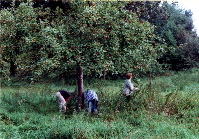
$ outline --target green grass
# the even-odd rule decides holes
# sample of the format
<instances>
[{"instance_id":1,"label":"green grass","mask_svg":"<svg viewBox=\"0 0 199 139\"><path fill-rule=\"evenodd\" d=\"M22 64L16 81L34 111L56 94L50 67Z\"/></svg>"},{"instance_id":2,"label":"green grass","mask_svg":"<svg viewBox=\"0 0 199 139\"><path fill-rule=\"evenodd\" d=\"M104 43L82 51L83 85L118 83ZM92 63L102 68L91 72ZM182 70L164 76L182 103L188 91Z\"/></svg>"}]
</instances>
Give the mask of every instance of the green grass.
<instances>
[{"instance_id":1,"label":"green grass","mask_svg":"<svg viewBox=\"0 0 199 139\"><path fill-rule=\"evenodd\" d=\"M76 91L76 86L67 82L67 84L51 83L44 83L46 84L37 83L29 85L1 87L0 114L0 138L7 139L47 139L45 138L54 139L61 138L76 139L138 139L163 139L165 138L174 139L178 138L183 139L195 139L199 138L199 94L199 72L198 68L193 70L176 73L169 76L156 77L150 86L148 79L141 79L138 86L141 89L135 93L130 103L126 103L124 97L121 93L123 86L124 80L110 81L99 80L95 79L91 82L87 80L85 82L85 89L89 88L93 89L98 93L99 99L99 116L90 115L84 110L81 112L75 112L75 106L77 101L74 97L70 102L71 110L65 115L58 112L55 94L59 89L65 89L71 92Z\"/></svg>"}]
</instances>

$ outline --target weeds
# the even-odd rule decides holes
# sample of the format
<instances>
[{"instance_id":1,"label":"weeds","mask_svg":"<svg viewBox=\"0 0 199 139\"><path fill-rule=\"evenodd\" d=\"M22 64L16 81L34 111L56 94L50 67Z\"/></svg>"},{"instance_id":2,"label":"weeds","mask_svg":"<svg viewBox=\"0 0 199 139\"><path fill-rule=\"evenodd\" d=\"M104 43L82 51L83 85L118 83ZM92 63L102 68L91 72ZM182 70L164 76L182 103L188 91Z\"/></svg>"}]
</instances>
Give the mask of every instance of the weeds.
<instances>
[{"instance_id":1,"label":"weeds","mask_svg":"<svg viewBox=\"0 0 199 139\"><path fill-rule=\"evenodd\" d=\"M131 99L130 103L126 103L125 98L122 94L123 82L122 80L114 81L97 80L93 82L87 81L85 84L86 88L93 88L98 94L99 98L99 115L96 116L87 114L86 109L81 112L76 112L76 105L77 101L74 97L69 103L70 109L66 115L61 114L58 112L55 94L57 90L66 88L71 91L75 90L75 86L58 86L54 84L44 84L46 85L37 84L30 86L18 87L2 87L1 92L0 130L1 138L9 139L32 138L38 138L42 139L47 138L51 139L64 138L74 139L113 138L128 138L145 138L149 139L158 138L188 138L192 139L199 138L198 134L199 130L199 114L198 110L199 106L199 99L198 92L199 80L196 76L198 72L197 70L190 72L183 72L172 76L158 77L153 80L151 85L147 80L141 80L139 86L140 90L134 93ZM186 81L183 80L186 76Z\"/></svg>"}]
</instances>

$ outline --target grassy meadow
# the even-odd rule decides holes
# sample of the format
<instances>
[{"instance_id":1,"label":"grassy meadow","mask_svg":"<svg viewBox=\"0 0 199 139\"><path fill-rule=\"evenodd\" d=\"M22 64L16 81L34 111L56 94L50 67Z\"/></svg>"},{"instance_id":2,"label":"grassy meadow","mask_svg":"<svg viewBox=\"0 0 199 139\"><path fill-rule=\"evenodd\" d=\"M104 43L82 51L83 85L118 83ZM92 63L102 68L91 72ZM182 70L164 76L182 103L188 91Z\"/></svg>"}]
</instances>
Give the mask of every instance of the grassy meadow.
<instances>
[{"instance_id":1,"label":"grassy meadow","mask_svg":"<svg viewBox=\"0 0 199 139\"><path fill-rule=\"evenodd\" d=\"M162 76L158 76L152 80L151 85L147 78L140 79L140 81L132 80L138 86L139 90L133 94L130 104L126 102L122 92L124 80L100 80L96 79L90 80L87 79L84 81L85 89L89 88L94 90L98 93L99 101L99 115L89 115L84 109L80 112L76 112L75 109L77 102L76 98L71 99L69 106L70 110L65 114L58 113L57 103L55 94L59 89L64 89L74 93L76 89L75 80L66 81L65 83L60 82L31 83L32 84L23 83L11 84L7 86L2 86L0 94L0 138L5 139L88 139L163 139L167 138L172 139L199 139L199 69L195 69L176 73L170 72Z\"/></svg>"}]
</instances>

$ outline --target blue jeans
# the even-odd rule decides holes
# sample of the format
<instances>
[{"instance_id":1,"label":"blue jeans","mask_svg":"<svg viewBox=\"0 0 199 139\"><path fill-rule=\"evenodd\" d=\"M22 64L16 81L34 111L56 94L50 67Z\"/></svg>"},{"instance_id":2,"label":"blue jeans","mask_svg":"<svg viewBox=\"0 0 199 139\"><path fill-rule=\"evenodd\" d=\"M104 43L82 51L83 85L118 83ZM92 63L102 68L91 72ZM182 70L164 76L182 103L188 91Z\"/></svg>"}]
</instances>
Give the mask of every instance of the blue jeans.
<instances>
[{"instance_id":1,"label":"blue jeans","mask_svg":"<svg viewBox=\"0 0 199 139\"><path fill-rule=\"evenodd\" d=\"M88 111L91 112L97 112L97 107L98 101L94 99L92 101L88 101Z\"/></svg>"}]
</instances>

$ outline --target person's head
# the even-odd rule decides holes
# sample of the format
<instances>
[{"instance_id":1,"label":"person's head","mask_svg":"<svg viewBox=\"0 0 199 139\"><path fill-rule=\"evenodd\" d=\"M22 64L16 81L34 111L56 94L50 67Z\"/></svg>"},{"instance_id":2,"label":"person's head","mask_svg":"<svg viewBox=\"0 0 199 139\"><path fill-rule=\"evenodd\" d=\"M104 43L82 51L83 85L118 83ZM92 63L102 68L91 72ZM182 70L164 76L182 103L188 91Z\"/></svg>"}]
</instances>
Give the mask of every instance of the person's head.
<instances>
[{"instance_id":1,"label":"person's head","mask_svg":"<svg viewBox=\"0 0 199 139\"><path fill-rule=\"evenodd\" d=\"M132 77L132 73L127 73L126 76L127 79L131 79Z\"/></svg>"}]
</instances>

